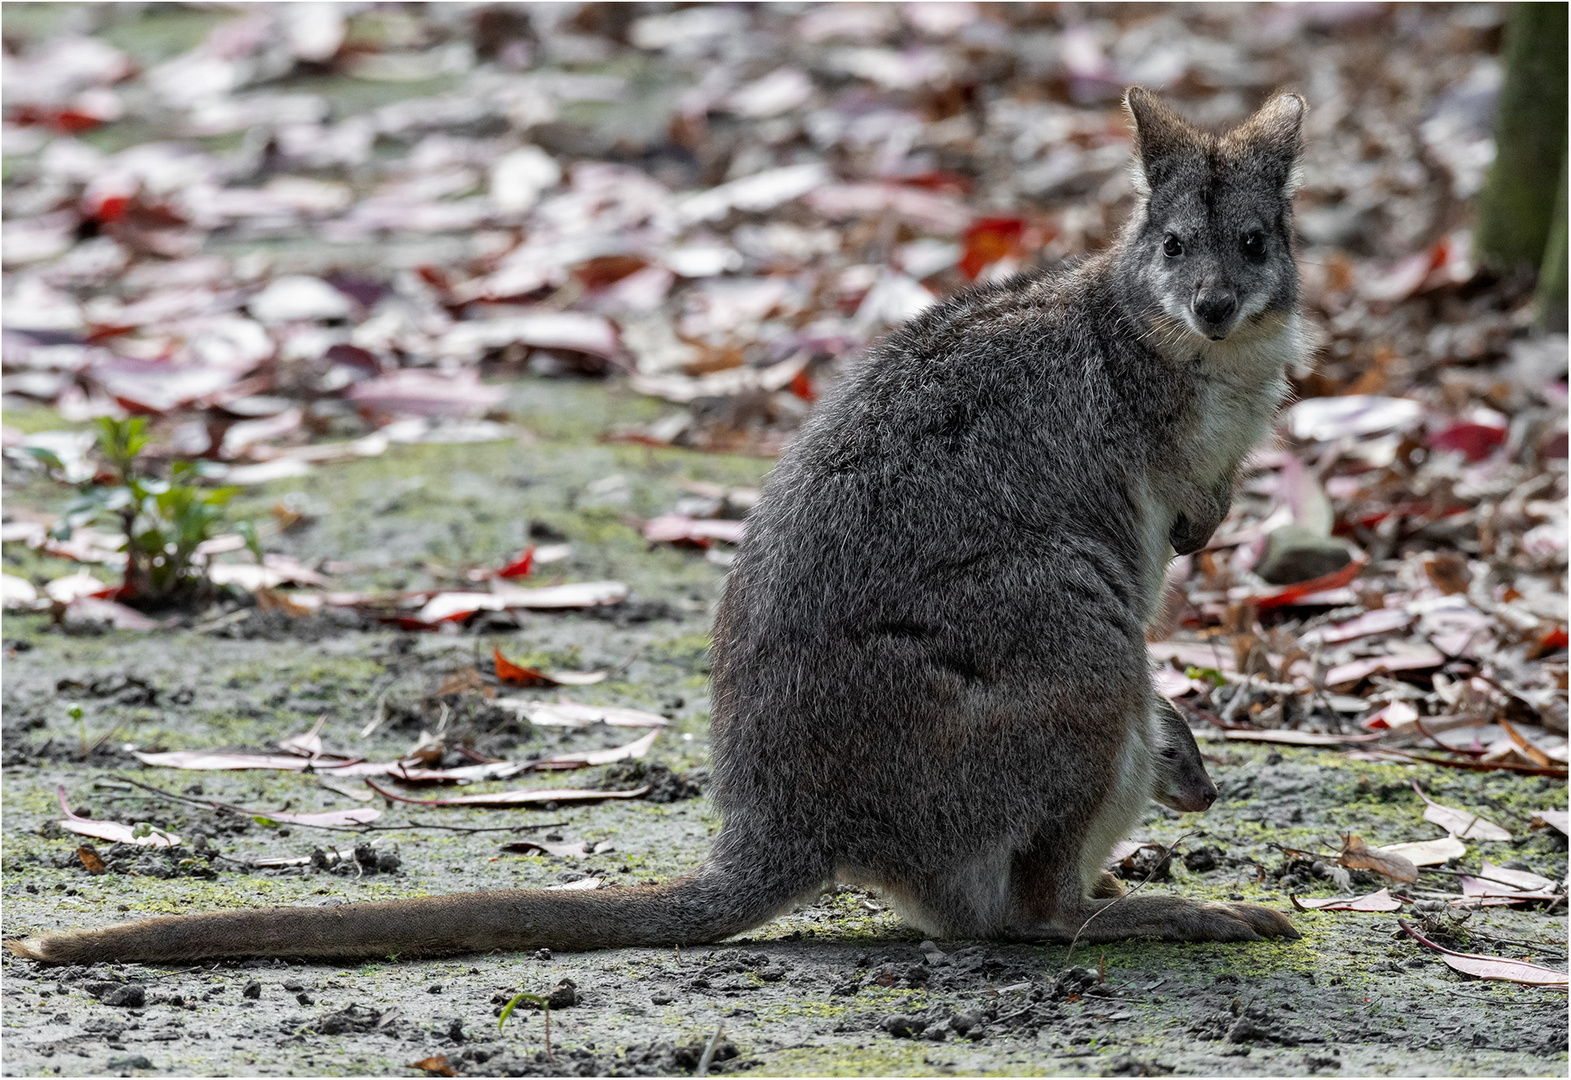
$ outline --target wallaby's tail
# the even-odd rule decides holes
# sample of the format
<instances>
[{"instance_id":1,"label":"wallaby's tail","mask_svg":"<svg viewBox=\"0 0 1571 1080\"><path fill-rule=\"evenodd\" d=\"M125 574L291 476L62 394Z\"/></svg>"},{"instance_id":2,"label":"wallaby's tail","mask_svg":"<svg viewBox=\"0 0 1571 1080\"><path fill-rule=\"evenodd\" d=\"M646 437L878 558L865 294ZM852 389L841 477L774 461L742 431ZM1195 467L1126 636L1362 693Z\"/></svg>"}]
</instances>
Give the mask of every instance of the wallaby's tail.
<instances>
[{"instance_id":1,"label":"wallaby's tail","mask_svg":"<svg viewBox=\"0 0 1571 1080\"><path fill-rule=\"evenodd\" d=\"M763 874L753 868L723 869L711 863L692 876L660 885L590 891L490 891L328 907L253 909L216 914L150 919L86 931L63 931L3 942L16 955L47 962L84 964L101 961L180 961L236 956L411 957L546 947L568 951L639 945L700 944L719 940L765 922L823 883L797 875Z\"/></svg>"}]
</instances>

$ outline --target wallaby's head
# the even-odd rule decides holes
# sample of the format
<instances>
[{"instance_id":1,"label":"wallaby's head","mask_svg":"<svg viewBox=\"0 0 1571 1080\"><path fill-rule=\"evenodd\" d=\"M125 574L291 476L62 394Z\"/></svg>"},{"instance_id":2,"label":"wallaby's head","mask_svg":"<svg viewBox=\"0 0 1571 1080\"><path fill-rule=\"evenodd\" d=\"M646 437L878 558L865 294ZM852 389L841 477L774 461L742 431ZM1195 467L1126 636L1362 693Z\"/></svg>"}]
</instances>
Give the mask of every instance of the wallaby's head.
<instances>
[{"instance_id":1,"label":"wallaby's head","mask_svg":"<svg viewBox=\"0 0 1571 1080\"><path fill-rule=\"evenodd\" d=\"M1218 793L1207 772L1196 742L1186 722L1176 710L1164 704L1158 708L1154 745L1156 761L1153 797L1167 807L1183 813L1201 813L1210 808Z\"/></svg>"},{"instance_id":2,"label":"wallaby's head","mask_svg":"<svg viewBox=\"0 0 1571 1080\"><path fill-rule=\"evenodd\" d=\"M1298 281L1291 246L1291 206L1305 105L1299 95L1279 92L1237 128L1219 135L1192 126L1148 90L1132 86L1124 99L1136 136L1135 180L1142 199L1126 235L1120 259L1121 278L1133 307L1165 346L1224 340L1295 307Z\"/></svg>"}]
</instances>

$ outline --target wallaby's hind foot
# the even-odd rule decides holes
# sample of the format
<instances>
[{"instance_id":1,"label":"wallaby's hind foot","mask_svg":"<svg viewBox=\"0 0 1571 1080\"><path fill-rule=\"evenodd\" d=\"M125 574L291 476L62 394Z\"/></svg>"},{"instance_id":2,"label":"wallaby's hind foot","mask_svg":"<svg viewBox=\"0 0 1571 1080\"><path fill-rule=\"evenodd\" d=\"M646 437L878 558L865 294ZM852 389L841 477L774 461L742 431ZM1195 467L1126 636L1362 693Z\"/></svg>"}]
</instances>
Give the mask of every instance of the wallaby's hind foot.
<instances>
[{"instance_id":1,"label":"wallaby's hind foot","mask_svg":"<svg viewBox=\"0 0 1571 1080\"><path fill-rule=\"evenodd\" d=\"M1066 913L1047 924L1025 928L1022 937L1065 944L1077 938L1080 943L1104 943L1139 937L1153 937L1165 940L1231 942L1280 938L1295 939L1301 936L1284 914L1253 904L1201 902L1178 897L1128 895L1112 899L1087 899L1076 913Z\"/></svg>"}]
</instances>

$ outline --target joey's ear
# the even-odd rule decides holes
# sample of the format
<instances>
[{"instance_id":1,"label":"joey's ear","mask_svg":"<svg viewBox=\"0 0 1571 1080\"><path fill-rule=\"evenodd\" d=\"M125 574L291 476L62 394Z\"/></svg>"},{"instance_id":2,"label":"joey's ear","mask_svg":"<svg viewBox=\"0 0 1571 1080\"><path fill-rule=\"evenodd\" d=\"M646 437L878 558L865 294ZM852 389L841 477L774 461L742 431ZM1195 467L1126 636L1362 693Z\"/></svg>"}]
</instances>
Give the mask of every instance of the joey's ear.
<instances>
[{"instance_id":1,"label":"joey's ear","mask_svg":"<svg viewBox=\"0 0 1571 1080\"><path fill-rule=\"evenodd\" d=\"M1279 92L1271 97L1261 108L1223 139L1223 151L1237 162L1252 164L1268 175L1289 194L1297 185L1297 166L1302 147L1301 136L1302 122L1307 109L1306 101L1297 93Z\"/></svg>"},{"instance_id":2,"label":"joey's ear","mask_svg":"<svg viewBox=\"0 0 1571 1080\"><path fill-rule=\"evenodd\" d=\"M1130 117L1134 135L1136 154L1135 180L1143 195L1161 182L1164 174L1164 164L1183 152L1199 149L1204 137L1152 92L1140 86L1130 86L1126 92L1124 104Z\"/></svg>"}]
</instances>

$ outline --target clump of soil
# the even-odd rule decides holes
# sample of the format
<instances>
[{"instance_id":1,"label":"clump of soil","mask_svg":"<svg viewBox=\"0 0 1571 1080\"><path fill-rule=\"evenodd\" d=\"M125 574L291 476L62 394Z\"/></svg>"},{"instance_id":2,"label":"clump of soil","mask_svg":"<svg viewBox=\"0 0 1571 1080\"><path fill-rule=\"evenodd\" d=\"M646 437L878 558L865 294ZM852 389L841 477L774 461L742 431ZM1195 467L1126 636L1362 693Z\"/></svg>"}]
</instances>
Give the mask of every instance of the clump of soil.
<instances>
[{"instance_id":1,"label":"clump of soil","mask_svg":"<svg viewBox=\"0 0 1571 1080\"><path fill-rule=\"evenodd\" d=\"M707 770L695 770L690 773L676 773L663 763L646 760L631 760L614 764L605 768L597 786L603 790L631 790L648 785L650 790L642 797L648 802L671 803L699 797L707 780Z\"/></svg>"}]
</instances>

